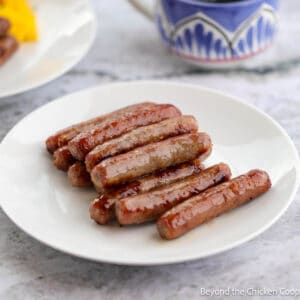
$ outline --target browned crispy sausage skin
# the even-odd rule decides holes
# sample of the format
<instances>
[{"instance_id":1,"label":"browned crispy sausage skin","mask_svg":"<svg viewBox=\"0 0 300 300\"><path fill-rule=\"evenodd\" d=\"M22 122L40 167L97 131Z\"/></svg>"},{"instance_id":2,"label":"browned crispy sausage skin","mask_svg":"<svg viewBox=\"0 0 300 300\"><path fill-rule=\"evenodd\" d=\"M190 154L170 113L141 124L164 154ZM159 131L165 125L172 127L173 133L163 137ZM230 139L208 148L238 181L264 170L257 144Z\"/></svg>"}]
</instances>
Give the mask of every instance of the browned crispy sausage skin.
<instances>
[{"instance_id":1,"label":"browned crispy sausage skin","mask_svg":"<svg viewBox=\"0 0 300 300\"><path fill-rule=\"evenodd\" d=\"M84 131L88 130L97 125L110 118L114 118L123 114L139 109L148 107L152 107L156 105L155 103L147 102L142 103L134 104L107 114L96 117L86 121L68 127L57 132L46 140L46 146L49 152L52 153L60 147L65 145L73 138L78 134Z\"/></svg>"},{"instance_id":2,"label":"browned crispy sausage skin","mask_svg":"<svg viewBox=\"0 0 300 300\"><path fill-rule=\"evenodd\" d=\"M211 146L211 141L209 136L205 133L196 133L192 134L187 134L167 139L162 141L137 148L124 154L121 154L103 161L96 166L94 168L91 173L91 177L94 184L98 190L104 190L113 186L122 184L140 176L152 173L152 172L192 160L208 150Z\"/></svg>"},{"instance_id":3,"label":"browned crispy sausage skin","mask_svg":"<svg viewBox=\"0 0 300 300\"><path fill-rule=\"evenodd\" d=\"M90 172L93 168L96 165L104 159L122 153L127 152L137 147L143 146L151 143L160 141L170 137L176 136L187 133L197 132L198 126L196 119L192 116L182 116L174 118L168 119L152 125L140 127L132 131L117 138L113 139L95 147L92 151L88 153L85 159L85 163L88 171Z\"/></svg>"},{"instance_id":4,"label":"browned crispy sausage skin","mask_svg":"<svg viewBox=\"0 0 300 300\"><path fill-rule=\"evenodd\" d=\"M84 163L80 162L75 162L68 170L68 178L71 184L76 187L88 187L92 185L91 178L90 180L90 175L87 171L85 166Z\"/></svg>"},{"instance_id":5,"label":"browned crispy sausage skin","mask_svg":"<svg viewBox=\"0 0 300 300\"><path fill-rule=\"evenodd\" d=\"M68 148L68 146L64 146L62 147L57 149L53 154L53 162L56 167L61 170L66 172L67 170L68 172L69 167L76 162L76 159L73 157Z\"/></svg>"},{"instance_id":6,"label":"browned crispy sausage skin","mask_svg":"<svg viewBox=\"0 0 300 300\"><path fill-rule=\"evenodd\" d=\"M204 168L199 159L197 159L191 162L168 168L162 171L156 172L155 173L141 178L104 194L95 199L91 204L89 209L91 218L99 224L106 224L111 220L115 218L115 201L127 197L136 195L140 193L144 193L161 186L166 185L187 177L193 175L200 173Z\"/></svg>"},{"instance_id":7,"label":"browned crispy sausage skin","mask_svg":"<svg viewBox=\"0 0 300 300\"><path fill-rule=\"evenodd\" d=\"M168 211L159 218L157 222L158 231L162 238L167 239L174 239L184 234L197 226L214 218L240 205L249 201L270 189L271 183L269 176L266 172L259 170L253 170L243 175L242 175L220 185L213 187L202 193L187 200Z\"/></svg>"},{"instance_id":8,"label":"browned crispy sausage skin","mask_svg":"<svg viewBox=\"0 0 300 300\"><path fill-rule=\"evenodd\" d=\"M16 51L18 49L19 45L17 41L14 37L9 35L5 35L5 36L0 37L0 65L4 64Z\"/></svg>"},{"instance_id":9,"label":"browned crispy sausage skin","mask_svg":"<svg viewBox=\"0 0 300 300\"><path fill-rule=\"evenodd\" d=\"M86 155L95 147L109 140L117 137L141 126L145 126L159 122L163 120L175 117L180 116L181 112L175 106L168 104L162 104L160 105L156 105L152 107L148 107L121 115L115 118L108 119L88 131L79 134L68 143L69 149L74 157L79 160L84 160Z\"/></svg>"},{"instance_id":10,"label":"browned crispy sausage skin","mask_svg":"<svg viewBox=\"0 0 300 300\"><path fill-rule=\"evenodd\" d=\"M161 215L168 210L178 204L195 195L197 195L210 187L230 179L231 173L229 166L223 163L219 164L204 170L199 174L189 177L174 183L149 192L131 197L124 198L116 202L115 211L119 223L123 225L138 224L157 219Z\"/></svg>"}]
</instances>

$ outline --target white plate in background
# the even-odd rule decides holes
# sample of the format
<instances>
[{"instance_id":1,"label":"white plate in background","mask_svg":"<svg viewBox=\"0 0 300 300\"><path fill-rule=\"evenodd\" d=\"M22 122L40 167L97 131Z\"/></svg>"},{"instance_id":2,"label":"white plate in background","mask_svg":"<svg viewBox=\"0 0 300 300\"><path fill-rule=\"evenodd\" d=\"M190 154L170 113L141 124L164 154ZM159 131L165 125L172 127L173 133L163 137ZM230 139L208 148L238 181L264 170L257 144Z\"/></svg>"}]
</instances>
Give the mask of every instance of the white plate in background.
<instances>
[{"instance_id":1,"label":"white plate in background","mask_svg":"<svg viewBox=\"0 0 300 300\"><path fill-rule=\"evenodd\" d=\"M88 0L30 0L29 2L33 8L37 19L39 38L37 42L29 43L21 43L19 48L15 54L2 66L0 66L0 97L4 97L26 91L39 86L57 78L75 65L86 54L93 42L96 32L96 21Z\"/></svg>"},{"instance_id":2,"label":"white plate in background","mask_svg":"<svg viewBox=\"0 0 300 300\"><path fill-rule=\"evenodd\" d=\"M15 224L36 239L54 248L73 255L101 262L135 265L148 265L176 263L201 258L233 248L255 237L267 229L282 215L294 198L299 182L299 158L296 148L286 133L273 119L249 105L235 98L216 91L192 85L162 82L134 82L105 85L68 95L44 106L31 113L16 125L7 135L0 146L0 174L1 204L4 211ZM161 240L154 224L126 227L120 227L116 224L101 227L90 220L88 210L89 203L97 194L92 190L78 189L70 186L64 173L55 169L44 145L45 139L55 131L66 126L127 105L146 100L172 103L179 107L183 113L195 115L199 122L201 131L206 131L211 135L214 146L212 155L204 164L209 165L223 161L231 165L234 176L255 168L262 168L270 174L273 185L271 190L254 201L223 215L179 238L171 241Z\"/></svg>"}]
</instances>

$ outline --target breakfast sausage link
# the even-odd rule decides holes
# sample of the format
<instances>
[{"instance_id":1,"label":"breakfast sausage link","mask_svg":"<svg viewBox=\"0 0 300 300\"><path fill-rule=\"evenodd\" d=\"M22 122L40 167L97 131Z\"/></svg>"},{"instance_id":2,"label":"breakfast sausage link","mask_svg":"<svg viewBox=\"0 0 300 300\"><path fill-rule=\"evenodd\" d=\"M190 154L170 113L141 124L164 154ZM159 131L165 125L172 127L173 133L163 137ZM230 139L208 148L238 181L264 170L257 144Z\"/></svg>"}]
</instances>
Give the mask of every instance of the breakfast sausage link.
<instances>
[{"instance_id":1,"label":"breakfast sausage link","mask_svg":"<svg viewBox=\"0 0 300 300\"><path fill-rule=\"evenodd\" d=\"M243 175L235 178L230 181L211 188L204 192L187 200L168 211L159 218L157 222L158 231L162 238L167 239L174 239L184 234L197 226L210 220L240 205L249 201L270 189L271 183L269 176L266 172L259 170L253 170Z\"/></svg>"},{"instance_id":2,"label":"breakfast sausage link","mask_svg":"<svg viewBox=\"0 0 300 300\"><path fill-rule=\"evenodd\" d=\"M68 175L68 178L71 184L76 187L88 187L92 185L91 178L90 180L90 175L87 171L85 166L84 163L80 162L76 162L71 166L69 167L67 175Z\"/></svg>"},{"instance_id":3,"label":"breakfast sausage link","mask_svg":"<svg viewBox=\"0 0 300 300\"><path fill-rule=\"evenodd\" d=\"M132 180L137 177L152 173L152 172L195 159L211 147L211 141L209 136L205 133L195 133L193 134L187 134L167 139L162 141L137 148L124 154L121 154L103 161L96 166L91 173L91 177L94 184L98 190L104 190L113 186L122 184Z\"/></svg>"},{"instance_id":4,"label":"breakfast sausage link","mask_svg":"<svg viewBox=\"0 0 300 300\"><path fill-rule=\"evenodd\" d=\"M85 163L88 171L90 172L93 168L96 165L104 159L118 154L126 152L138 147L163 140L167 138L187 133L197 132L198 126L196 119L192 116L181 116L174 118L168 119L152 125L140 127L128 133L97 146L89 153L87 155L85 159Z\"/></svg>"},{"instance_id":5,"label":"breakfast sausage link","mask_svg":"<svg viewBox=\"0 0 300 300\"><path fill-rule=\"evenodd\" d=\"M67 145L58 148L53 154L53 162L55 166L59 169L63 171L67 171L68 169L76 160L71 153ZM65 144L70 140L77 134L78 130L79 129L73 128L72 130L60 135L58 138L58 144L59 146ZM152 107L156 104L148 103L144 103L143 106L139 105L135 105L128 107L128 109L119 110L113 114L115 116L122 112L122 113L134 110L142 109L142 107ZM93 119L92 118L93 122L91 120L84 123L90 123L92 124L86 126L85 129L92 128L97 122L100 123L104 120L102 119L107 117L103 116Z\"/></svg>"},{"instance_id":6,"label":"breakfast sausage link","mask_svg":"<svg viewBox=\"0 0 300 300\"><path fill-rule=\"evenodd\" d=\"M53 164L59 169L63 171L68 171L69 167L76 162L76 159L73 157L68 148L68 146L64 146L62 147L57 149L53 154Z\"/></svg>"},{"instance_id":7,"label":"breakfast sausage link","mask_svg":"<svg viewBox=\"0 0 300 300\"><path fill-rule=\"evenodd\" d=\"M1 37L7 34L7 33L11 26L10 21L8 19L1 17L0 18L0 37Z\"/></svg>"},{"instance_id":8,"label":"breakfast sausage link","mask_svg":"<svg viewBox=\"0 0 300 300\"><path fill-rule=\"evenodd\" d=\"M229 166L223 163L219 164L204 170L199 174L189 177L174 183L137 196L124 198L116 202L115 212L119 223L123 225L138 224L157 219L161 215L168 210L178 204L195 195L197 195L208 188L230 179L231 173Z\"/></svg>"},{"instance_id":9,"label":"breakfast sausage link","mask_svg":"<svg viewBox=\"0 0 300 300\"><path fill-rule=\"evenodd\" d=\"M0 65L4 64L16 51L18 49L19 45L17 41L14 37L9 35L5 35L5 36L0 37Z\"/></svg>"},{"instance_id":10,"label":"breakfast sausage link","mask_svg":"<svg viewBox=\"0 0 300 300\"><path fill-rule=\"evenodd\" d=\"M111 118L94 127L90 130L79 134L68 143L69 149L74 157L79 160L84 160L86 155L97 146L109 140L117 137L141 126L145 126L159 122L163 120L179 116L182 114L175 106L168 104L155 105L155 106L133 111L122 115L115 118Z\"/></svg>"},{"instance_id":11,"label":"breakfast sausage link","mask_svg":"<svg viewBox=\"0 0 300 300\"><path fill-rule=\"evenodd\" d=\"M110 118L114 118L123 114L139 109L148 107L152 107L156 105L155 103L147 102L142 103L134 104L107 114L99 116L83 122L72 125L68 127L57 132L46 140L46 146L49 152L52 153L60 147L65 145L73 138L78 134L84 131L88 130L97 125Z\"/></svg>"},{"instance_id":12,"label":"breakfast sausage link","mask_svg":"<svg viewBox=\"0 0 300 300\"><path fill-rule=\"evenodd\" d=\"M89 209L91 218L92 219L99 224L105 224L114 219L115 217L115 202L119 199L147 192L155 188L172 183L179 180L187 177L193 175L200 173L204 168L199 159L197 159L191 162L168 168L162 171L156 172L155 173L141 178L111 191L101 195L92 202Z\"/></svg>"}]
</instances>

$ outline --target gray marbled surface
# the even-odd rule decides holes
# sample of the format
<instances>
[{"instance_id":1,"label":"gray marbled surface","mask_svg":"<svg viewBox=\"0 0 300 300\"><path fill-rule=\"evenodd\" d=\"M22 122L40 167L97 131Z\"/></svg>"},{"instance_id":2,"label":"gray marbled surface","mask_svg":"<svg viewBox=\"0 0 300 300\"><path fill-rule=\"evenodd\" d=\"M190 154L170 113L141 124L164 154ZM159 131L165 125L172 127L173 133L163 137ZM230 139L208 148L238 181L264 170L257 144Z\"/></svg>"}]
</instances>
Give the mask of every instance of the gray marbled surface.
<instances>
[{"instance_id":1,"label":"gray marbled surface","mask_svg":"<svg viewBox=\"0 0 300 300\"><path fill-rule=\"evenodd\" d=\"M189 263L167 266L145 267L130 267L96 263L69 256L47 247L34 240L21 231L0 211L0 299L169 299L199 299L201 295L201 288L288 288L300 289L300 193L283 217L267 231L255 239L231 251L205 259ZM152 24L134 12L124 0L93 0L99 23L98 33L94 46L82 62L62 77L42 87L16 96L0 99L0 141L17 122L31 111L59 96L98 84L121 80L152 79L163 79L188 82L220 89L240 97L268 113L284 127L300 150L300 23L300 4L298 0L282 0L281 30L277 41L274 46L261 61L233 71L211 72L201 71L170 56L160 44ZM224 297L210 297L204 295L204 299L224 299ZM293 299L296 297L278 297L278 299ZM246 297L235 297L235 299L246 299ZM260 295L251 299L261 299Z\"/></svg>"}]
</instances>

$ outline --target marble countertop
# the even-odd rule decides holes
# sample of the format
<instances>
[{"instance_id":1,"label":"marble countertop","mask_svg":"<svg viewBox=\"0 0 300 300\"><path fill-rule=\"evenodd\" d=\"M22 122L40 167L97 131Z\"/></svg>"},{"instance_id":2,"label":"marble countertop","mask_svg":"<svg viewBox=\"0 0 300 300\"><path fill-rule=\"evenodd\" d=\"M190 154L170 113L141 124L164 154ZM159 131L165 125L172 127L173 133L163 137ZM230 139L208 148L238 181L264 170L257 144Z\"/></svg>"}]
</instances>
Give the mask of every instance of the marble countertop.
<instances>
[{"instance_id":1,"label":"marble countertop","mask_svg":"<svg viewBox=\"0 0 300 300\"><path fill-rule=\"evenodd\" d=\"M56 299L188 299L199 299L201 295L201 288L211 289L226 288L274 288L300 289L300 193L283 217L267 231L255 239L233 250L205 259L171 266L133 267L96 263L66 255L43 245L18 229L0 209L0 299ZM257 106L277 120L287 131L300 150L300 4L298 0L282 0L281 15L281 31L274 46L259 63L249 64L245 67L232 71L207 72L186 64L169 55L167 51L162 47L152 24L133 11L125 0L94 0L93 4L98 17L99 25L97 37L94 45L88 54L76 67L60 78L39 88L16 96L0 99L0 140L23 117L38 107L62 95L92 86L120 80L161 79L192 83L219 89L239 97ZM291 296L277 299L296 299ZM253 299L259 299L263 296L256 295ZM202 299L214 299L206 295ZM245 299L248 297L235 297L235 299ZM225 297L214 297L219 300Z\"/></svg>"}]
</instances>

